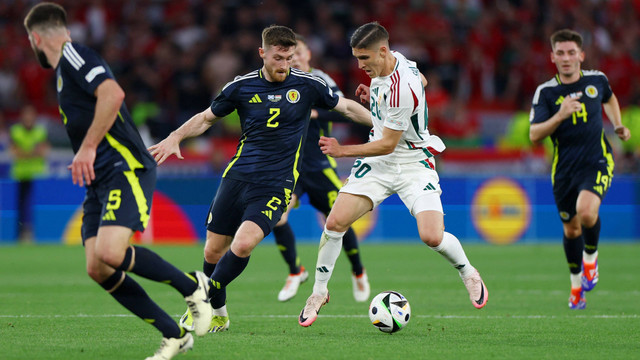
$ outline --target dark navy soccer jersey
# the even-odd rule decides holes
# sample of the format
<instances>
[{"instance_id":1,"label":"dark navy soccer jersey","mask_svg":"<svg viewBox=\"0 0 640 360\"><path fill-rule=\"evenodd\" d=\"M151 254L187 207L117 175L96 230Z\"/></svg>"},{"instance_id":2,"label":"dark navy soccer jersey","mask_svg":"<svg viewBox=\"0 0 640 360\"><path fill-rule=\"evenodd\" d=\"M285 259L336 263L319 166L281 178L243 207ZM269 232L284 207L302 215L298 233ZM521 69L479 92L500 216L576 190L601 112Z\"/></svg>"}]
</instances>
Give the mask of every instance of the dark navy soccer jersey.
<instances>
[{"instance_id":1,"label":"dark navy soccer jersey","mask_svg":"<svg viewBox=\"0 0 640 360\"><path fill-rule=\"evenodd\" d=\"M602 104L608 102L613 93L605 74L599 71L591 70L581 71L581 77L577 82L569 84L563 84L558 76L540 85L537 89L533 99L533 104L530 116L530 123L540 123L546 121L558 111L563 100L568 96L579 96L579 100L582 104L582 109L563 121L550 136L555 147L552 169L552 179L570 177L599 163L607 163L611 172L613 168L613 159L609 142L604 134L602 112Z\"/></svg>"},{"instance_id":2,"label":"dark navy soccer jersey","mask_svg":"<svg viewBox=\"0 0 640 360\"><path fill-rule=\"evenodd\" d=\"M316 109L318 113L318 117L310 121L307 133L307 139L304 147L303 156L302 172L312 172L321 171L327 168L336 168L335 160L327 155L322 153L318 144L320 136L330 136L332 122L342 122L351 121L335 111L330 111L322 109ZM318 69L311 69L310 73L323 79L335 94L342 97L343 94L333 79L329 75Z\"/></svg>"},{"instance_id":3,"label":"dark navy soccer jersey","mask_svg":"<svg viewBox=\"0 0 640 360\"><path fill-rule=\"evenodd\" d=\"M80 44L68 42L63 45L62 56L56 70L56 78L57 96L61 115L74 152L77 152L94 118L95 108L97 99L94 94L97 87L107 79L114 79L112 72L104 60L93 50ZM136 168L152 168L156 166L156 162L147 150L123 101L115 122L105 137L98 146L94 166L97 179L102 174L115 168L129 170Z\"/></svg>"},{"instance_id":4,"label":"dark navy soccer jersey","mask_svg":"<svg viewBox=\"0 0 640 360\"><path fill-rule=\"evenodd\" d=\"M309 121L310 111L313 106L331 110L337 105L339 98L322 79L296 69L292 69L283 82L269 82L263 76L260 69L237 78L232 82L226 85L210 106L212 111L217 117L223 117L237 109L241 124L242 132L236 153L223 173L224 177L252 183L277 186L293 189L300 172L304 142Z\"/></svg>"}]
</instances>

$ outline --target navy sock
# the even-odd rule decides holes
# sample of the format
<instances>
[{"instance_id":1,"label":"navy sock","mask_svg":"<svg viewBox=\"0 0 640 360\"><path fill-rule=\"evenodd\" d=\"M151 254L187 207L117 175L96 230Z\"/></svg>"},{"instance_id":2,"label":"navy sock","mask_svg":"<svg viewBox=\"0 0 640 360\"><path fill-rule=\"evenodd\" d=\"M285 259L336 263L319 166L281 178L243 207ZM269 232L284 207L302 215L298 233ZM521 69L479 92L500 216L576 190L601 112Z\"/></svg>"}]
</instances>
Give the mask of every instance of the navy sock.
<instances>
[{"instance_id":1,"label":"navy sock","mask_svg":"<svg viewBox=\"0 0 640 360\"><path fill-rule=\"evenodd\" d=\"M205 258L203 261L203 272L207 277L211 277L215 269L216 265L216 264L209 263Z\"/></svg>"},{"instance_id":2,"label":"navy sock","mask_svg":"<svg viewBox=\"0 0 640 360\"><path fill-rule=\"evenodd\" d=\"M170 316L163 310L151 299L140 285L122 271L116 270L117 271L100 285L108 292L122 305L134 314L155 327L167 338L178 338L183 336L184 332Z\"/></svg>"},{"instance_id":3,"label":"navy sock","mask_svg":"<svg viewBox=\"0 0 640 360\"><path fill-rule=\"evenodd\" d=\"M280 251L282 256L289 267L289 274L298 274L300 271L300 260L297 254L295 243L295 237L293 232L289 223L285 223L284 225L274 227L273 232L277 246Z\"/></svg>"},{"instance_id":4,"label":"navy sock","mask_svg":"<svg viewBox=\"0 0 640 360\"><path fill-rule=\"evenodd\" d=\"M243 258L237 256L230 250L228 250L219 261L211 277L212 286L210 287L209 296L211 299L211 304L214 309L217 309L225 305L226 299L226 291L224 291L227 285L243 272L249 261L250 256Z\"/></svg>"},{"instance_id":5,"label":"navy sock","mask_svg":"<svg viewBox=\"0 0 640 360\"><path fill-rule=\"evenodd\" d=\"M345 253L348 257L352 267L352 272L357 276L363 274L363 266L360 257L357 237L353 229L350 227L347 231L343 237L343 246Z\"/></svg>"},{"instance_id":6,"label":"navy sock","mask_svg":"<svg viewBox=\"0 0 640 360\"><path fill-rule=\"evenodd\" d=\"M581 269L583 252L584 247L584 243L582 235L578 237L573 239L569 239L565 234L563 237L563 243L566 257L569 267L571 273L576 274L580 273Z\"/></svg>"},{"instance_id":7,"label":"navy sock","mask_svg":"<svg viewBox=\"0 0 640 360\"><path fill-rule=\"evenodd\" d=\"M124 262L116 269L126 271L130 271L149 280L166 283L178 290L184 296L191 295L197 287L197 283L195 277L184 273L152 251L146 248L137 246L129 246L126 252ZM133 262L133 268L129 269L129 268Z\"/></svg>"},{"instance_id":8,"label":"navy sock","mask_svg":"<svg viewBox=\"0 0 640 360\"><path fill-rule=\"evenodd\" d=\"M596 252L598 248L599 237L601 225L599 216L598 219L593 227L587 228L583 226L582 229L584 240L584 251L588 254L592 254Z\"/></svg>"}]
</instances>

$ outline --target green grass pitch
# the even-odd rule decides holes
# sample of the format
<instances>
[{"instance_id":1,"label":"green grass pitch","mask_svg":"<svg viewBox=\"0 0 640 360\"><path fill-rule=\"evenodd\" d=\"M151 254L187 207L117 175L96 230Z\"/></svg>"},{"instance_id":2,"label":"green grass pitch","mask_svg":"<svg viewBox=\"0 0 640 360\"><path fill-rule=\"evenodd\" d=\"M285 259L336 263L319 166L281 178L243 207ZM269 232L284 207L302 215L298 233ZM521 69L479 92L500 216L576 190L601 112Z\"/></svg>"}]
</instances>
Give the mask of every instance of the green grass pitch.
<instances>
[{"instance_id":1,"label":"green grass pitch","mask_svg":"<svg viewBox=\"0 0 640 360\"><path fill-rule=\"evenodd\" d=\"M367 314L368 304L353 301L347 258L341 254L330 284L331 302L323 308L314 326L303 328L297 324L297 317L312 287L312 279L301 286L298 296L282 304L275 299L286 277L287 269L274 244L263 244L257 247L245 272L228 287L228 307L231 317L230 331L196 338L194 350L175 359L466 359L636 359L640 357L640 330L639 243L614 244L603 241L600 247L600 283L587 297L587 310L573 311L568 309L569 279L561 244L495 246L489 245L465 245L470 261L480 270L489 290L489 302L483 310L477 310L470 303L465 289L456 272L437 254L420 244L362 244L361 254L371 282L372 296L383 290L396 290L406 296L411 305L413 317L406 328L392 335L381 333L370 324ZM127 312L85 274L83 248L75 246L0 246L0 359L142 359L154 353L160 342L160 334L153 328ZM152 247L161 255L185 271L202 268L202 245L185 247ZM140 279L152 298L178 319L186 308L178 293L168 286ZM317 249L316 245L300 245L299 251L303 264L310 268L315 264Z\"/></svg>"}]
</instances>

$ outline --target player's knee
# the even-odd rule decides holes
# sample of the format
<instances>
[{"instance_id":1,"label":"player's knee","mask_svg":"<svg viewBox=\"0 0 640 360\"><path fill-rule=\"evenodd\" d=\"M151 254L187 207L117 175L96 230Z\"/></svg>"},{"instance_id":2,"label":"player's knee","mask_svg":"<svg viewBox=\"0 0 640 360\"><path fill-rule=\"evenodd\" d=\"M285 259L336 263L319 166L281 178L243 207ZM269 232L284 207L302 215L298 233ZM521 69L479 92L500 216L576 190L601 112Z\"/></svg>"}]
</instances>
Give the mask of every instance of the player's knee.
<instances>
[{"instance_id":1,"label":"player's knee","mask_svg":"<svg viewBox=\"0 0 640 360\"><path fill-rule=\"evenodd\" d=\"M580 226L565 226L564 229L564 233L566 237L570 239L574 239L578 237L582 234L582 231Z\"/></svg>"},{"instance_id":2,"label":"player's knee","mask_svg":"<svg viewBox=\"0 0 640 360\"><path fill-rule=\"evenodd\" d=\"M327 230L338 232L346 232L350 226L351 224L341 221L335 217L330 215L327 219L325 226Z\"/></svg>"},{"instance_id":3,"label":"player's knee","mask_svg":"<svg viewBox=\"0 0 640 360\"><path fill-rule=\"evenodd\" d=\"M204 257L207 262L213 264L217 264L220 259L224 254L227 251L223 251L220 249L215 248L211 247L205 247L204 252Z\"/></svg>"},{"instance_id":4,"label":"player's knee","mask_svg":"<svg viewBox=\"0 0 640 360\"><path fill-rule=\"evenodd\" d=\"M581 225L583 225L587 227L592 227L596 222L598 218L598 214L590 209L585 207L586 208L579 208L577 209L578 217L579 215Z\"/></svg>"},{"instance_id":5,"label":"player's knee","mask_svg":"<svg viewBox=\"0 0 640 360\"><path fill-rule=\"evenodd\" d=\"M422 233L421 232L420 237L423 243L424 243L430 247L435 247L439 246L442 241L443 237L443 232L433 231L431 232Z\"/></svg>"},{"instance_id":6,"label":"player's knee","mask_svg":"<svg viewBox=\"0 0 640 360\"><path fill-rule=\"evenodd\" d=\"M104 263L110 266L110 267L117 268L121 265L123 261L125 256L124 252L118 251L115 249L111 249L107 248L101 250L97 255L98 259Z\"/></svg>"}]
</instances>

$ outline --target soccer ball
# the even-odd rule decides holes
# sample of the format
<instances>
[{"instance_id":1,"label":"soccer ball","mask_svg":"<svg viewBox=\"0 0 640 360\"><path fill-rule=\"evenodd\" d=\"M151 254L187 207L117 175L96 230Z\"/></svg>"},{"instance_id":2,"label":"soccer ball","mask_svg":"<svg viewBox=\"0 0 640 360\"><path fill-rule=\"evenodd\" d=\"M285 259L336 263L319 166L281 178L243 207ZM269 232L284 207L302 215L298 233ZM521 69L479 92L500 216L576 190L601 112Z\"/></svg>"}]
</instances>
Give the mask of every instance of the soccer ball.
<instances>
[{"instance_id":1,"label":"soccer ball","mask_svg":"<svg viewBox=\"0 0 640 360\"><path fill-rule=\"evenodd\" d=\"M393 291L384 291L375 296L372 300L369 307L369 316L373 325L383 332L390 333L396 332L404 328L410 320L411 312L410 306L408 300L400 293Z\"/></svg>"}]
</instances>

